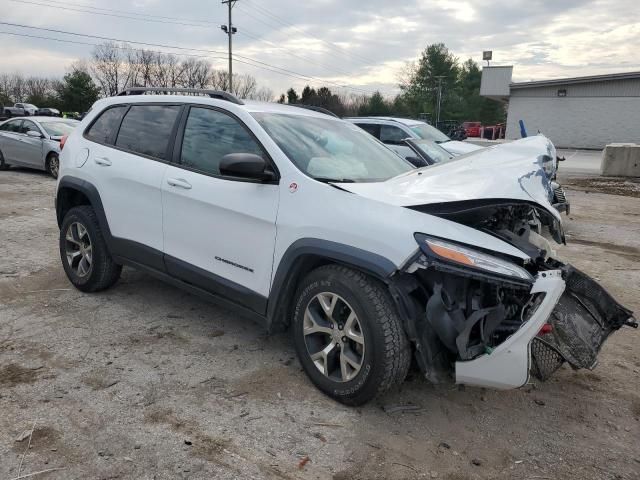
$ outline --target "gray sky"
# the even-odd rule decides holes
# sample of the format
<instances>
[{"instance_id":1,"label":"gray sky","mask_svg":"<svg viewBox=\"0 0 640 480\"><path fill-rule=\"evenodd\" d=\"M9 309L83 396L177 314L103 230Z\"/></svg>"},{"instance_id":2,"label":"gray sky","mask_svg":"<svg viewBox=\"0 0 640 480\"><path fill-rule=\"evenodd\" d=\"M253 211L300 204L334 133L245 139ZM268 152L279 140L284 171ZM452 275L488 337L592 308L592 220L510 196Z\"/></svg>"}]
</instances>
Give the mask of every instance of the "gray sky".
<instances>
[{"instance_id":1,"label":"gray sky","mask_svg":"<svg viewBox=\"0 0 640 480\"><path fill-rule=\"evenodd\" d=\"M234 51L240 60L251 59L320 80L305 80L235 62L234 72L253 74L261 84L279 94L290 86L349 85L347 91L358 93L380 89L388 95L396 91L398 76L406 62L415 60L429 43L442 42L462 60L472 58L481 63L482 50L494 50L494 65L514 64L514 80L530 80L640 70L640 7L637 0L511 0L507 2L450 0L239 0L234 10L234 23L240 32L234 37ZM167 52L209 55L214 67L226 68L226 38L218 26L226 21L226 7L217 0L67 0L0 0L0 21L120 39L215 51L220 53L175 50L165 47L147 47ZM0 72L19 72L26 74L62 75L74 60L89 57L92 46L7 35L0 35ZM99 39L0 25L0 31L50 37L86 43L101 43Z\"/></svg>"}]
</instances>

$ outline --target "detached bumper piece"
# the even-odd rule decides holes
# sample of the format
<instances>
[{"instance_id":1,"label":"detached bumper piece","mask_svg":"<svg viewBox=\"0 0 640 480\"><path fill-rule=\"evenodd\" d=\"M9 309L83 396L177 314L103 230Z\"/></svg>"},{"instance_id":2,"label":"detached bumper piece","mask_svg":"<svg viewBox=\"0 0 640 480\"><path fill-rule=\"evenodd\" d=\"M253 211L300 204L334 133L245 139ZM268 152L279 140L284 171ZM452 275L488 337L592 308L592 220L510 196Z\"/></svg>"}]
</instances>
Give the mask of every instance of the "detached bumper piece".
<instances>
[{"instance_id":1,"label":"detached bumper piece","mask_svg":"<svg viewBox=\"0 0 640 480\"><path fill-rule=\"evenodd\" d=\"M563 188L558 184L554 184L554 202L553 207L560 212L565 212L568 216L570 213L570 204L567 199Z\"/></svg>"},{"instance_id":2,"label":"detached bumper piece","mask_svg":"<svg viewBox=\"0 0 640 480\"><path fill-rule=\"evenodd\" d=\"M638 325L630 311L614 300L608 292L593 280L572 266L567 266L562 269L566 284L565 290L547 322L552 326L551 331L534 339L531 346L532 362L532 374L541 380L545 380L566 361L575 369L585 368L592 369L597 365L597 356L602 346L611 333L626 325L637 329Z\"/></svg>"}]
</instances>

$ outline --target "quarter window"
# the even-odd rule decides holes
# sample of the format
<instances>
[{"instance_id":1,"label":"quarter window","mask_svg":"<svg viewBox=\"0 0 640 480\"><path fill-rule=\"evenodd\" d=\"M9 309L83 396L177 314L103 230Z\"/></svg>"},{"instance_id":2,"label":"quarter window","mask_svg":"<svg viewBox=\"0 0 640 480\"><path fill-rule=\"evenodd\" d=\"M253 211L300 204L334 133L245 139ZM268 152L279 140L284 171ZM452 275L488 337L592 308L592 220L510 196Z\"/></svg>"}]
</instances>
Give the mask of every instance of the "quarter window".
<instances>
[{"instance_id":1,"label":"quarter window","mask_svg":"<svg viewBox=\"0 0 640 480\"><path fill-rule=\"evenodd\" d=\"M186 124L182 143L181 164L207 174L220 175L219 165L221 160L225 155L233 153L251 153L264 156L263 150L239 122L230 116L215 110L204 108L192 107Z\"/></svg>"},{"instance_id":2,"label":"quarter window","mask_svg":"<svg viewBox=\"0 0 640 480\"><path fill-rule=\"evenodd\" d=\"M110 144L120 124L122 117L129 106L126 105L106 109L97 119L86 133L87 138L98 143Z\"/></svg>"},{"instance_id":3,"label":"quarter window","mask_svg":"<svg viewBox=\"0 0 640 480\"><path fill-rule=\"evenodd\" d=\"M157 105L133 105L125 116L119 131L116 142L116 146L136 153L164 160L167 156L167 150L174 125L181 108L180 106Z\"/></svg>"}]
</instances>

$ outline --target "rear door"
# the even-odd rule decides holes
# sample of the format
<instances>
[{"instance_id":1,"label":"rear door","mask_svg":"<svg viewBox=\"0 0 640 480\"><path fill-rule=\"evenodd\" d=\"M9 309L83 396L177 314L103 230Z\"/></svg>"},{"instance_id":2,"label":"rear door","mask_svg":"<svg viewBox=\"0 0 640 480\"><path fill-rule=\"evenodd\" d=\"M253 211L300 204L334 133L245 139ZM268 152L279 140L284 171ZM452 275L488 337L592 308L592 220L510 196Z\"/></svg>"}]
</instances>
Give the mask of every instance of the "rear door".
<instances>
[{"instance_id":1,"label":"rear door","mask_svg":"<svg viewBox=\"0 0 640 480\"><path fill-rule=\"evenodd\" d=\"M219 164L224 155L232 153L254 153L268 159L266 152L243 123L227 112L215 108L195 105L190 107L183 120L182 134L178 136L173 164L167 168L162 186L163 196L164 251L167 270L174 276L261 313L265 311L271 275L276 233L276 220L279 198L279 187L276 182L265 183L224 176L220 173Z\"/></svg>"},{"instance_id":2,"label":"rear door","mask_svg":"<svg viewBox=\"0 0 640 480\"><path fill-rule=\"evenodd\" d=\"M114 242L115 254L159 270L165 270L162 258L163 243L161 186L171 149L177 121L182 107L176 104L141 104L111 107L103 112L85 133L85 138L94 142L90 146L89 160L84 168L89 168L97 186Z\"/></svg>"},{"instance_id":3,"label":"rear door","mask_svg":"<svg viewBox=\"0 0 640 480\"><path fill-rule=\"evenodd\" d=\"M15 120L11 120L3 124L0 136L0 148L7 164L23 164L19 157L21 134L21 127L23 120L21 119L17 119Z\"/></svg>"},{"instance_id":4,"label":"rear door","mask_svg":"<svg viewBox=\"0 0 640 480\"><path fill-rule=\"evenodd\" d=\"M34 168L43 169L44 167L43 154L43 135L39 127L32 120L24 120L21 127L21 131L22 135L20 139L19 153L20 157L24 164ZM28 132L34 132L40 135L40 137L32 137L28 135Z\"/></svg>"}]
</instances>

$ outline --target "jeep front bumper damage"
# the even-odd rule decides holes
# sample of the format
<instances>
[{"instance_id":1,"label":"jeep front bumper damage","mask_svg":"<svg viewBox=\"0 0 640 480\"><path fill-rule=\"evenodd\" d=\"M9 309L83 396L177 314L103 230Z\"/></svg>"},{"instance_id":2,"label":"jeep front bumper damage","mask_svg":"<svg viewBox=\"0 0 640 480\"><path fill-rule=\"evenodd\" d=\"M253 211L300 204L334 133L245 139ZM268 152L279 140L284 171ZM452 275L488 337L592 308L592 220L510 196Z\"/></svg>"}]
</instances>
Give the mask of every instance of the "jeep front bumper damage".
<instances>
[{"instance_id":1,"label":"jeep front bumper damage","mask_svg":"<svg viewBox=\"0 0 640 480\"><path fill-rule=\"evenodd\" d=\"M527 383L530 373L544 381L566 361L575 369L583 368L592 369L598 364L596 357L604 343L611 333L625 325L637 328L637 324L630 311L620 305L595 281L568 264L560 270L547 271L539 273L531 290L532 294L543 293L544 297L538 307L515 333L492 351L469 361L457 361L455 365L455 383L504 389L517 388ZM551 325L548 333L539 334L545 324Z\"/></svg>"}]
</instances>

